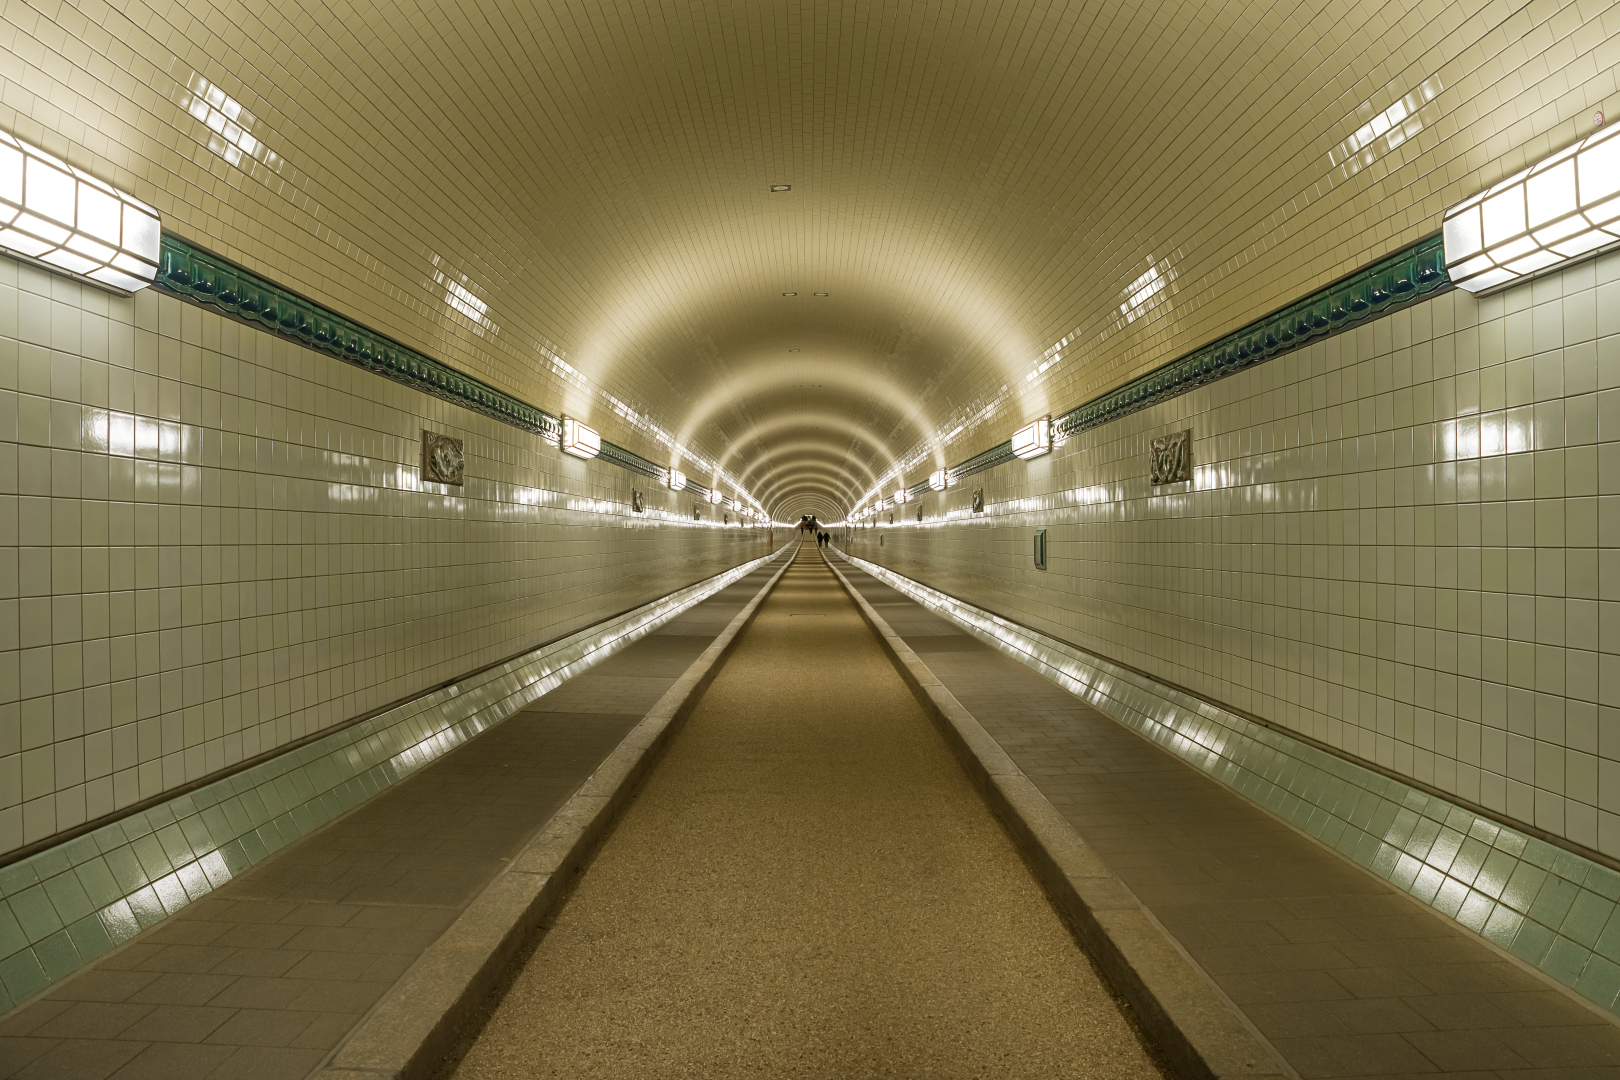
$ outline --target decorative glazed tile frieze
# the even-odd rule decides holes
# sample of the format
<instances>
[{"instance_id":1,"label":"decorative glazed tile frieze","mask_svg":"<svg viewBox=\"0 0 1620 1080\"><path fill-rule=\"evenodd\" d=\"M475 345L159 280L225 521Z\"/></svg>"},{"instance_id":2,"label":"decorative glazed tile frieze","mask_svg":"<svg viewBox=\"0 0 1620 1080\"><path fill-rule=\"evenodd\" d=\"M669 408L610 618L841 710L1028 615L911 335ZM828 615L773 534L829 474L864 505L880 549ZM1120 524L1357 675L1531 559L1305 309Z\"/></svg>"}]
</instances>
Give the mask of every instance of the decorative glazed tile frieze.
<instances>
[{"instance_id":1,"label":"decorative glazed tile frieze","mask_svg":"<svg viewBox=\"0 0 1620 1080\"><path fill-rule=\"evenodd\" d=\"M208 305L313 348L320 349L381 376L532 433L556 447L562 434L562 419L276 285L235 264L165 233L162 238L157 286L201 304ZM600 457L635 472L661 479L666 471L641 456L603 440Z\"/></svg>"},{"instance_id":2,"label":"decorative glazed tile frieze","mask_svg":"<svg viewBox=\"0 0 1620 1080\"><path fill-rule=\"evenodd\" d=\"M1053 419L1052 438L1058 445L1069 437L1185 393L1317 339L1345 330L1415 300L1449 287L1441 235L1437 234L1399 253L1195 351L1166 364ZM1015 459L1010 441L984 451L948 470L952 482Z\"/></svg>"},{"instance_id":3,"label":"decorative glazed tile frieze","mask_svg":"<svg viewBox=\"0 0 1620 1080\"><path fill-rule=\"evenodd\" d=\"M1054 439L1061 440L1214 381L1322 337L1336 333L1449 286L1441 236L1435 235L1335 284L1063 414L1054 420Z\"/></svg>"}]
</instances>

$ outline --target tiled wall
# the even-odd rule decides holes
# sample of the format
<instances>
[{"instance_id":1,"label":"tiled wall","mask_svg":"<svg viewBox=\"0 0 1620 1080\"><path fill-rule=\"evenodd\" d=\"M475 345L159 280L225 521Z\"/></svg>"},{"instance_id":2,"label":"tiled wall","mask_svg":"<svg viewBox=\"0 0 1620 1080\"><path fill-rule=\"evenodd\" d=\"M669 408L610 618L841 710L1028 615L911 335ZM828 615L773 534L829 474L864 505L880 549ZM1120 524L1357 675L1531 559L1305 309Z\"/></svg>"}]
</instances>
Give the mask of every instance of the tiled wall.
<instances>
[{"instance_id":1,"label":"tiled wall","mask_svg":"<svg viewBox=\"0 0 1620 1080\"><path fill-rule=\"evenodd\" d=\"M68 0L0 7L0 125L153 202L176 232L550 410L585 410L606 436L650 457L661 449L546 357L554 355L673 432L705 401L713 372L790 363L771 342L795 319L818 339L829 317L838 333L789 383L816 384L830 367L864 388L861 407L828 406L845 417L872 403L892 425L918 401L927 417L897 438L969 424L1002 385L1016 388L993 428L1069 406L1435 230L1441 210L1588 132L1594 109L1615 114L1620 40L1611 6L1447 0L1193 4L958 0L884 5L878 18L856 3L503 4L470 23L462 4L328 5ZM735 437L759 416L719 414ZM810 306L811 290L830 290L831 304ZM780 304L780 290L800 290L797 308Z\"/></svg>"},{"instance_id":2,"label":"tiled wall","mask_svg":"<svg viewBox=\"0 0 1620 1080\"><path fill-rule=\"evenodd\" d=\"M494 662L766 553L765 533L721 525L711 511L627 471L564 457L531 436L153 290L124 299L0 258L0 853L44 838ZM460 492L419 480L420 432L424 427L465 439L467 480ZM629 513L631 488L646 492L647 513Z\"/></svg>"},{"instance_id":3,"label":"tiled wall","mask_svg":"<svg viewBox=\"0 0 1620 1080\"><path fill-rule=\"evenodd\" d=\"M1451 291L1078 437L1045 458L1001 466L922 501L926 521L853 530L846 549L945 592L1568 840L1620 856L1620 254L1611 254L1489 298ZM1195 438L1193 481L1155 489L1149 485L1147 446L1153 437L1190 426ZM1033 569L1033 530L1047 531L1047 571ZM984 515L969 512L972 489L984 487Z\"/></svg>"}]
</instances>

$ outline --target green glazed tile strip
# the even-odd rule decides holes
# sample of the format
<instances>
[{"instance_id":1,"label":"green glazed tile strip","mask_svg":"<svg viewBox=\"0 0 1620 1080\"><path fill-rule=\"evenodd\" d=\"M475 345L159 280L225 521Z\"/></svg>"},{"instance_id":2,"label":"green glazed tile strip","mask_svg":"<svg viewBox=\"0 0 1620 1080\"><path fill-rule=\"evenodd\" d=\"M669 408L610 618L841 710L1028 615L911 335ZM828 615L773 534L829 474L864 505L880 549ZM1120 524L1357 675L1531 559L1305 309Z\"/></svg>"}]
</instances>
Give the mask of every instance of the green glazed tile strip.
<instances>
[{"instance_id":1,"label":"green glazed tile strip","mask_svg":"<svg viewBox=\"0 0 1620 1080\"><path fill-rule=\"evenodd\" d=\"M739 566L340 731L0 869L0 1014L10 1009L272 855L507 718L569 678L623 648L775 557L767 556Z\"/></svg>"},{"instance_id":2,"label":"green glazed tile strip","mask_svg":"<svg viewBox=\"0 0 1620 1080\"><path fill-rule=\"evenodd\" d=\"M162 238L157 286L243 319L312 348L319 349L386 378L537 435L557 446L562 432L562 419L278 286L229 261L196 248L167 233ZM614 464L658 479L664 475L664 469L631 451L603 441L601 457Z\"/></svg>"},{"instance_id":3,"label":"green glazed tile strip","mask_svg":"<svg viewBox=\"0 0 1620 1080\"><path fill-rule=\"evenodd\" d=\"M663 483L668 474L667 470L644 458L603 439L598 457L604 460Z\"/></svg>"},{"instance_id":4,"label":"green glazed tile strip","mask_svg":"<svg viewBox=\"0 0 1620 1080\"><path fill-rule=\"evenodd\" d=\"M975 456L949 470L950 480L955 481L1015 459L1009 440Z\"/></svg>"},{"instance_id":5,"label":"green glazed tile strip","mask_svg":"<svg viewBox=\"0 0 1620 1080\"><path fill-rule=\"evenodd\" d=\"M965 629L978 639L1038 671L1093 706L1449 918L1475 932L1612 1013L1620 1016L1620 873L1592 860L1235 714L859 558L843 554L851 563Z\"/></svg>"},{"instance_id":6,"label":"green glazed tile strip","mask_svg":"<svg viewBox=\"0 0 1620 1080\"><path fill-rule=\"evenodd\" d=\"M1339 332L1449 286L1441 237L1437 234L1381 262L1055 418L1053 436L1056 442L1204 385L1322 337Z\"/></svg>"},{"instance_id":7,"label":"green glazed tile strip","mask_svg":"<svg viewBox=\"0 0 1620 1080\"><path fill-rule=\"evenodd\" d=\"M510 395L277 286L237 265L195 248L167 233L162 238L158 286L196 301L207 304L403 384L557 442L562 432L560 419Z\"/></svg>"},{"instance_id":8,"label":"green glazed tile strip","mask_svg":"<svg viewBox=\"0 0 1620 1080\"><path fill-rule=\"evenodd\" d=\"M1053 421L1052 439L1057 442L1187 392L1322 337L1329 336L1449 286L1441 235L1432 236L1377 264L1056 417ZM1009 440L949 469L953 482L1015 459ZM912 489L914 493L926 489L926 482Z\"/></svg>"}]
</instances>

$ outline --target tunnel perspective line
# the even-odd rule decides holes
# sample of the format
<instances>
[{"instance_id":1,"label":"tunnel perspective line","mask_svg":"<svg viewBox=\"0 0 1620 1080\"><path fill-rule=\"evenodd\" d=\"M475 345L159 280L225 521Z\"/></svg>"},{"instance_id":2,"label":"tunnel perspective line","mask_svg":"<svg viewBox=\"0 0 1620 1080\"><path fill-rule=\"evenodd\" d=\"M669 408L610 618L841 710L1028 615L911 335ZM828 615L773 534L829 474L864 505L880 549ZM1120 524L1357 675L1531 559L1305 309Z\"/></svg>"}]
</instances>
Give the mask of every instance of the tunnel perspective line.
<instances>
[{"instance_id":1,"label":"tunnel perspective line","mask_svg":"<svg viewBox=\"0 0 1620 1080\"><path fill-rule=\"evenodd\" d=\"M455 1072L461 1080L501 1077L872 1077L876 1076L1157 1078L1157 1068L911 691L811 543L806 542L610 836Z\"/></svg>"}]
</instances>

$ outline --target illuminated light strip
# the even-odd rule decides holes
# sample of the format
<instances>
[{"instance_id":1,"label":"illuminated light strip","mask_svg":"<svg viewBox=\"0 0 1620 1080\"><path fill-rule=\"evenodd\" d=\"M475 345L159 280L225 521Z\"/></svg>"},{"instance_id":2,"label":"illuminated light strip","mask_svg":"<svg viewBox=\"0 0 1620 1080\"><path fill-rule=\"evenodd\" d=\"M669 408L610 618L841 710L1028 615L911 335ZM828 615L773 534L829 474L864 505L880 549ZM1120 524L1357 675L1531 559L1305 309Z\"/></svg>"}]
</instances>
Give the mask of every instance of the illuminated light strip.
<instances>
[{"instance_id":1,"label":"illuminated light strip","mask_svg":"<svg viewBox=\"0 0 1620 1080\"><path fill-rule=\"evenodd\" d=\"M253 867L276 851L399 782L522 709L563 682L611 656L793 548L787 546L633 610L229 776L22 859L6 868L0 898L7 905L28 892L40 894L25 900L33 914L24 946L0 958L0 1014ZM69 925L42 925L58 890L87 892L95 907ZM96 899L101 887L82 884L115 881L108 858L118 861L117 899ZM298 792L304 801L290 804L289 793Z\"/></svg>"},{"instance_id":2,"label":"illuminated light strip","mask_svg":"<svg viewBox=\"0 0 1620 1080\"><path fill-rule=\"evenodd\" d=\"M601 451L602 443L600 435L593 429L574 418L564 417L560 448L563 452L576 457L588 459L596 457Z\"/></svg>"},{"instance_id":3,"label":"illuminated light strip","mask_svg":"<svg viewBox=\"0 0 1620 1080\"><path fill-rule=\"evenodd\" d=\"M162 226L157 210L32 145L0 131L0 248L121 290L136 291L151 284L158 270Z\"/></svg>"},{"instance_id":4,"label":"illuminated light strip","mask_svg":"<svg viewBox=\"0 0 1620 1080\"><path fill-rule=\"evenodd\" d=\"M1122 725L1153 742L1417 899L1615 1014L1620 1011L1612 973L1620 966L1595 950L1582 927L1620 914L1614 895L1620 874L1570 849L1556 846L1449 800L1370 769L959 600L834 547L847 562L1055 682ZM1556 899L1548 926L1532 914L1542 892ZM1472 857L1459 857L1466 844L1476 847Z\"/></svg>"},{"instance_id":5,"label":"illuminated light strip","mask_svg":"<svg viewBox=\"0 0 1620 1080\"><path fill-rule=\"evenodd\" d=\"M1620 128L1608 128L1508 178L1446 212L1443 229L1448 274L1458 287L1477 293L1537 275L1620 242Z\"/></svg>"}]
</instances>

